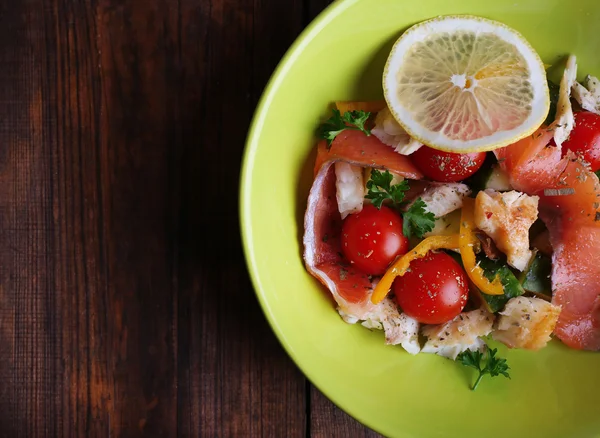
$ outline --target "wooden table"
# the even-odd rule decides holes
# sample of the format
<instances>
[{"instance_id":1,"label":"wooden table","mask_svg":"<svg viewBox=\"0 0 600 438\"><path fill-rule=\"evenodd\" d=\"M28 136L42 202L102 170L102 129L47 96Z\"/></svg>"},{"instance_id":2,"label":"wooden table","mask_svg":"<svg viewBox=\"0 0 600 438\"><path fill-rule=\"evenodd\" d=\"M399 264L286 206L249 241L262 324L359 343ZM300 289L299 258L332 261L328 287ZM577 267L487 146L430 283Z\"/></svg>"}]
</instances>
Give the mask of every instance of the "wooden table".
<instances>
[{"instance_id":1,"label":"wooden table","mask_svg":"<svg viewBox=\"0 0 600 438\"><path fill-rule=\"evenodd\" d=\"M302 29L329 1L319 0L0 0L0 437L70 436L129 437L141 436L240 437L344 437L377 436L340 411L308 383L281 348L266 323L252 291L242 256L237 215L238 177L246 131L259 95L280 57Z\"/></svg>"}]
</instances>

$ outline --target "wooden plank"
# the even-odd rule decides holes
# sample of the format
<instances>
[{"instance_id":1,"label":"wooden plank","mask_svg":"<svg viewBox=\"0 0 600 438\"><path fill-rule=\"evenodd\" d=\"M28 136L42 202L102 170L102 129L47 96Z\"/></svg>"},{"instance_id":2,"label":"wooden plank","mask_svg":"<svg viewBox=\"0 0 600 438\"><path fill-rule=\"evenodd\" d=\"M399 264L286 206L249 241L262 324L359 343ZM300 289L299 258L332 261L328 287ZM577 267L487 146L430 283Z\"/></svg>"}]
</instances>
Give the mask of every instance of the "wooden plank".
<instances>
[{"instance_id":1,"label":"wooden plank","mask_svg":"<svg viewBox=\"0 0 600 438\"><path fill-rule=\"evenodd\" d=\"M108 382L105 410L110 432L117 436L152 435L170 437L177 433L177 304L176 257L179 204L180 126L180 93L176 92L181 78L182 61L179 51L179 13L170 0L126 1L100 0L95 6L95 36L100 76L97 136L99 140L97 175L101 183L96 205L102 205L103 246L107 261L103 276L108 282L103 302L104 309L109 316L98 331L108 345L107 355Z\"/></svg>"},{"instance_id":2,"label":"wooden plank","mask_svg":"<svg viewBox=\"0 0 600 438\"><path fill-rule=\"evenodd\" d=\"M247 128L258 98L277 62L302 28L302 4L300 0L273 0L203 1L181 0L181 51L186 55L181 87L184 92L181 114L183 131L182 188L179 258L179 328L178 333L179 357L178 379L179 387L179 432L185 436L221 437L304 437L306 432L305 381L277 343L259 308L247 276L241 251L237 217L238 174Z\"/></svg>"},{"instance_id":3,"label":"wooden plank","mask_svg":"<svg viewBox=\"0 0 600 438\"><path fill-rule=\"evenodd\" d=\"M57 327L61 322L54 311L59 305L54 300L54 225L51 219L52 205L52 184L48 164L52 159L52 151L42 140L43 106L41 98L44 65L29 62L43 41L43 16L36 11L18 4L6 2L0 10L0 61L4 67L0 71L0 171L0 379L2 386L0 393L0 430L3 436L36 436L46 431L55 431L61 426L52 420L56 413L55 404L45 405L44 395L53 396L62 385L53 378L60 369L60 360ZM29 418L40 418L32 423Z\"/></svg>"},{"instance_id":4,"label":"wooden plank","mask_svg":"<svg viewBox=\"0 0 600 438\"><path fill-rule=\"evenodd\" d=\"M337 407L329 400L316 388L312 387L310 403L311 413L310 431L313 438L334 438L338 437L369 438L382 438L381 435L371 430L354 419Z\"/></svg>"},{"instance_id":5,"label":"wooden plank","mask_svg":"<svg viewBox=\"0 0 600 438\"><path fill-rule=\"evenodd\" d=\"M25 2L2 2L0 15L9 29L0 36L2 124L0 143L2 149L1 236L0 244L2 345L8 345L0 365L0 378L5 385L0 407L11 428L7 436L140 436L149 429L154 437L176 435L176 290L174 286L175 211L178 197L175 149L170 144L178 104L170 92L181 66L171 50L178 16L170 11L170 2L94 2L33 0Z\"/></svg>"}]
</instances>

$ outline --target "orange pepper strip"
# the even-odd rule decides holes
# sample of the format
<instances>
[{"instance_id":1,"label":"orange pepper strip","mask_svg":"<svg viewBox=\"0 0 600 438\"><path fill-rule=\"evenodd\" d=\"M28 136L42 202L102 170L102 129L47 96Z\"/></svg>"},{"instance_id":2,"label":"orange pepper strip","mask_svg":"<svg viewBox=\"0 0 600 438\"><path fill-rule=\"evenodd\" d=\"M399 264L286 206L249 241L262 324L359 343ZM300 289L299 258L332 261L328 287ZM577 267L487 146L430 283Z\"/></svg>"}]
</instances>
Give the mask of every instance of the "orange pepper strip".
<instances>
[{"instance_id":1,"label":"orange pepper strip","mask_svg":"<svg viewBox=\"0 0 600 438\"><path fill-rule=\"evenodd\" d=\"M335 102L335 105L342 115L348 111L354 111L361 110L367 112L375 113L380 111L386 107L386 103L385 100L381 100L377 101L341 101Z\"/></svg>"},{"instance_id":2,"label":"orange pepper strip","mask_svg":"<svg viewBox=\"0 0 600 438\"><path fill-rule=\"evenodd\" d=\"M466 272L469 278L480 291L488 295L503 295L504 291L503 287L498 276L491 282L486 278L482 268L478 266L474 248L479 245L479 241L474 232L475 227L473 218L474 200L470 198L464 198L461 217L459 245L462 261Z\"/></svg>"},{"instance_id":3,"label":"orange pepper strip","mask_svg":"<svg viewBox=\"0 0 600 438\"><path fill-rule=\"evenodd\" d=\"M459 249L459 235L452 235L450 236L434 236L426 238L413 249L395 261L392 265L386 272L377 285L371 297L372 303L377 304L381 302L387 295L396 277L404 275L407 271L411 261L423 257L432 250L441 249Z\"/></svg>"}]
</instances>

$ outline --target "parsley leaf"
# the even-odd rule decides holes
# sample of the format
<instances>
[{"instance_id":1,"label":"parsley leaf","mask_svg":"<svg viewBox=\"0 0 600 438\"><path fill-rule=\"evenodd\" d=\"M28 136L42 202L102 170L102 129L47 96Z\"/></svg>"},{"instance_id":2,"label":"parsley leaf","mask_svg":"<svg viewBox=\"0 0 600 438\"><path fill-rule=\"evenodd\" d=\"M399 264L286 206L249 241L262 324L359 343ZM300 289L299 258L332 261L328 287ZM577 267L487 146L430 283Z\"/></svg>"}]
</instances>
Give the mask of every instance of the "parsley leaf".
<instances>
[{"instance_id":1,"label":"parsley leaf","mask_svg":"<svg viewBox=\"0 0 600 438\"><path fill-rule=\"evenodd\" d=\"M373 169L369 180L366 185L368 192L365 198L369 199L376 208L380 209L383 203L386 199L390 199L395 204L400 204L404 199L405 193L409 188L408 182L404 180L398 184L392 185L393 175L386 169L384 173L376 169Z\"/></svg>"},{"instance_id":2,"label":"parsley leaf","mask_svg":"<svg viewBox=\"0 0 600 438\"><path fill-rule=\"evenodd\" d=\"M408 180L404 180L398 184L392 185L393 176L387 169L383 172L373 169L369 180L366 185L368 192L365 198L370 200L375 207L380 209L384 201L390 199L393 206L400 206L404 200L405 192L409 190ZM435 225L435 215L425 209L426 205L422 199L418 198L407 211L403 213L403 234L409 238L413 235L422 238L424 234L432 230Z\"/></svg>"},{"instance_id":3,"label":"parsley leaf","mask_svg":"<svg viewBox=\"0 0 600 438\"><path fill-rule=\"evenodd\" d=\"M506 363L506 359L494 357L498 349L489 349L488 362L486 367L491 377L495 377L501 374L506 377L510 379L510 376L508 372L510 368Z\"/></svg>"},{"instance_id":4,"label":"parsley leaf","mask_svg":"<svg viewBox=\"0 0 600 438\"><path fill-rule=\"evenodd\" d=\"M473 351L471 350L467 350L464 352L459 354L457 357L461 362L464 366L471 367L479 371L480 371L480 364L483 358L483 354L477 350Z\"/></svg>"},{"instance_id":5,"label":"parsley leaf","mask_svg":"<svg viewBox=\"0 0 600 438\"><path fill-rule=\"evenodd\" d=\"M356 111L345 112L343 116L344 121L354 126L365 133L365 134L370 135L370 131L365 128L365 124L369 118L371 114L370 112L366 112L362 110L354 110Z\"/></svg>"},{"instance_id":6,"label":"parsley leaf","mask_svg":"<svg viewBox=\"0 0 600 438\"><path fill-rule=\"evenodd\" d=\"M403 234L410 238L413 234L420 238L422 238L424 234L432 230L435 225L435 215L431 212L425 210L426 203L419 197L403 215Z\"/></svg>"},{"instance_id":7,"label":"parsley leaf","mask_svg":"<svg viewBox=\"0 0 600 438\"><path fill-rule=\"evenodd\" d=\"M479 351L475 351L467 350L459 354L457 358L461 363L462 365L476 369L480 373L471 390L475 390L484 375L488 374L492 377L502 375L510 379L508 371L510 368L507 364L505 359L496 357L497 349L488 349L486 353L483 354ZM485 366L482 365L485 359Z\"/></svg>"},{"instance_id":8,"label":"parsley leaf","mask_svg":"<svg viewBox=\"0 0 600 438\"><path fill-rule=\"evenodd\" d=\"M599 179L600 177L600 170L596 171L595 173L598 177Z\"/></svg>"},{"instance_id":9,"label":"parsley leaf","mask_svg":"<svg viewBox=\"0 0 600 438\"><path fill-rule=\"evenodd\" d=\"M347 111L342 116L339 110L333 109L333 115L326 121L322 124L319 130L319 137L326 139L328 143L328 147L330 147L334 139L343 131L347 129L354 130L358 130L364 132L367 136L371 135L371 131L365 128L365 124L372 113L360 110L356 111Z\"/></svg>"}]
</instances>

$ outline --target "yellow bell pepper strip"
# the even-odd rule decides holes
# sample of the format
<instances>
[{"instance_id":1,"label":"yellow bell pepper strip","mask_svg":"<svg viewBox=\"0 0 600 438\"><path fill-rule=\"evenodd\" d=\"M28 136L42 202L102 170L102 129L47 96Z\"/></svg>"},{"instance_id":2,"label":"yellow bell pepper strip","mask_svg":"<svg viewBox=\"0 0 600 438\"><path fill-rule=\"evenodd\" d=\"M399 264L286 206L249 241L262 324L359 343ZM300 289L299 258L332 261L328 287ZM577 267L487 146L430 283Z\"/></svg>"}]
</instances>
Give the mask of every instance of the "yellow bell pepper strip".
<instances>
[{"instance_id":1,"label":"yellow bell pepper strip","mask_svg":"<svg viewBox=\"0 0 600 438\"><path fill-rule=\"evenodd\" d=\"M381 279L377 285L371 297L372 303L377 304L381 302L387 295L396 277L404 275L407 271L411 261L423 257L432 250L441 249L459 249L459 235L452 235L450 236L434 236L426 238L414 248L394 262Z\"/></svg>"},{"instance_id":2,"label":"yellow bell pepper strip","mask_svg":"<svg viewBox=\"0 0 600 438\"><path fill-rule=\"evenodd\" d=\"M498 275L491 282L485 277L483 269L476 263L476 256L474 248L480 243L474 232L475 228L473 216L474 206L474 200L466 197L463 201L460 229L459 247L464 268L469 278L480 291L488 295L504 295L504 290Z\"/></svg>"}]
</instances>

